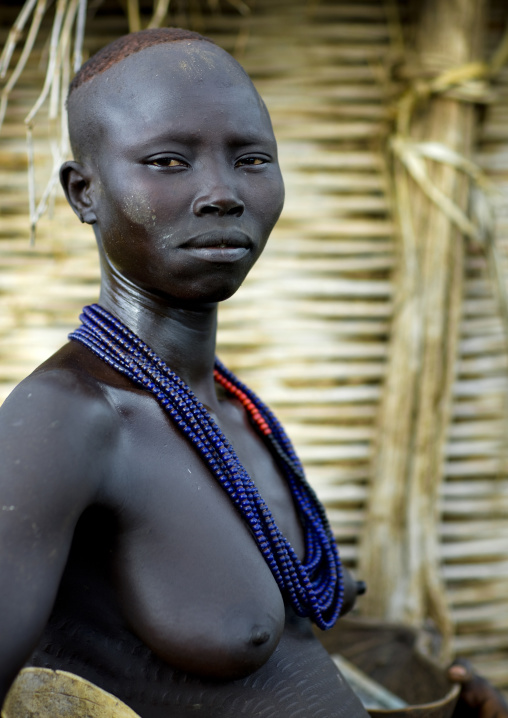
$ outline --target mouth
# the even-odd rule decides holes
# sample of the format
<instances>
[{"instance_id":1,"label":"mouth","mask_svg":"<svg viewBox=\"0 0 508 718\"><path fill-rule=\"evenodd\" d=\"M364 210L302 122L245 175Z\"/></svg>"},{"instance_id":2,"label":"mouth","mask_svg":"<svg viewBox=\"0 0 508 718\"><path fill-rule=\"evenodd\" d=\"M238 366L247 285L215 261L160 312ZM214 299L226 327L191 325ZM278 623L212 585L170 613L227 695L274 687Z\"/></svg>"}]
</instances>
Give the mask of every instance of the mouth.
<instances>
[{"instance_id":1,"label":"mouth","mask_svg":"<svg viewBox=\"0 0 508 718\"><path fill-rule=\"evenodd\" d=\"M207 261L232 262L237 261L247 255L252 246L252 242L246 234L236 231L214 231L201 234L191 238L184 243L181 248L193 255Z\"/></svg>"},{"instance_id":2,"label":"mouth","mask_svg":"<svg viewBox=\"0 0 508 718\"><path fill-rule=\"evenodd\" d=\"M242 232L236 231L225 231L213 231L197 235L186 241L182 246L184 248L194 248L198 249L211 248L248 248L252 245L250 238Z\"/></svg>"}]
</instances>

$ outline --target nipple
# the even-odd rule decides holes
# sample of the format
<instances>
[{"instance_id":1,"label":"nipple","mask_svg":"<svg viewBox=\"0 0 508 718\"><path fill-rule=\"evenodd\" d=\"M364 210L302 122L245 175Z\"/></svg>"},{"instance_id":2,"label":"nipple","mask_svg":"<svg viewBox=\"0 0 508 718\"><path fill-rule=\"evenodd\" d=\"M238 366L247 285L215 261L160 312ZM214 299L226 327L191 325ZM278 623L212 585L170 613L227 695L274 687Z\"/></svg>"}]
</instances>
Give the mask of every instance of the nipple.
<instances>
[{"instance_id":1,"label":"nipple","mask_svg":"<svg viewBox=\"0 0 508 718\"><path fill-rule=\"evenodd\" d=\"M268 642L270 638L270 634L267 630L255 627L252 632L251 640L254 645L262 645L267 642Z\"/></svg>"}]
</instances>

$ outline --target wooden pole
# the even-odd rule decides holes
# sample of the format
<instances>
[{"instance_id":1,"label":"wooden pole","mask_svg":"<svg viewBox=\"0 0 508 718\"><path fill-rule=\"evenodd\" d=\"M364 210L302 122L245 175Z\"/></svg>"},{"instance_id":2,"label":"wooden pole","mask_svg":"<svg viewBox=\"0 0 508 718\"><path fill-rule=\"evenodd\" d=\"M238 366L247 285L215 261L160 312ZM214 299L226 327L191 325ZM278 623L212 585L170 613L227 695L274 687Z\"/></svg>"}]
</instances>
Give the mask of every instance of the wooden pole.
<instances>
[{"instance_id":1,"label":"wooden pole","mask_svg":"<svg viewBox=\"0 0 508 718\"><path fill-rule=\"evenodd\" d=\"M401 238L387 377L379 416L368 511L360 561L362 576L367 579L369 590L362 602L364 613L384 619L402 621L418 627L430 616L447 639L450 635L451 627L439 569L439 498L443 472L443 450L447 432L462 300L464 240L444 212L433 203L409 177L405 168L396 160L395 179ZM428 0L422 2L415 43L417 59L424 76L435 75L447 69L481 58L486 0ZM472 105L450 97L435 95L426 100L424 107L416 108L409 125L407 140L436 142L467 156L472 153L476 110ZM464 176L451 166L426 161L427 169L434 185L465 211L467 207L468 187Z\"/></svg>"}]
</instances>

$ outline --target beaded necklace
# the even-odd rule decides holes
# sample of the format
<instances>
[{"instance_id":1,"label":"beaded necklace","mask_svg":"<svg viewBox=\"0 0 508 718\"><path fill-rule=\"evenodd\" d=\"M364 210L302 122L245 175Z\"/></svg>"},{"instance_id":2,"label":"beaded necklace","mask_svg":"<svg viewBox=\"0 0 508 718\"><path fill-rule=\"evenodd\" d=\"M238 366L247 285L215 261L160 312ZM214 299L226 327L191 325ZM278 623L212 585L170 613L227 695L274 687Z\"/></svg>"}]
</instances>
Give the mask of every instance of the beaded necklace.
<instances>
[{"instance_id":1,"label":"beaded necklace","mask_svg":"<svg viewBox=\"0 0 508 718\"><path fill-rule=\"evenodd\" d=\"M344 596L341 564L335 542L322 506L306 480L299 460L281 425L269 409L216 358L214 374L216 382L243 405L256 429L277 460L293 496L305 536L305 560L301 563L289 542L277 527L270 511L237 456L231 444L188 386L138 337L106 310L95 304L83 308L80 327L70 334L69 338L80 342L106 363L154 395L177 428L194 447L246 522L281 591L288 599L298 616L309 617L323 630L332 627L340 614Z\"/></svg>"}]
</instances>

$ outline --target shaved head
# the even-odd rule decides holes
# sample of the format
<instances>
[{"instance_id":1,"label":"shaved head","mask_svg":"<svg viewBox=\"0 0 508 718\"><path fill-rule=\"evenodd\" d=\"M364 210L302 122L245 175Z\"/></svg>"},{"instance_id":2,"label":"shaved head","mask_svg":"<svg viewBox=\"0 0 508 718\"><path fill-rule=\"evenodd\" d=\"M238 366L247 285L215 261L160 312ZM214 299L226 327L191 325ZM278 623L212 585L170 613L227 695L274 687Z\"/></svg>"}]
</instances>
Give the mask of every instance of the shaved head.
<instances>
[{"instance_id":1,"label":"shaved head","mask_svg":"<svg viewBox=\"0 0 508 718\"><path fill-rule=\"evenodd\" d=\"M204 41L214 44L212 40L203 36L198 33L180 28L171 28L146 29L144 30L121 37L104 47L91 57L78 71L72 81L69 88L69 96L79 87L121 60L148 47L160 44L182 41Z\"/></svg>"},{"instance_id":2,"label":"shaved head","mask_svg":"<svg viewBox=\"0 0 508 718\"><path fill-rule=\"evenodd\" d=\"M140 100L132 89L140 80L153 88L153 97L156 101L157 79L164 72L181 78L185 85L203 85L211 75L225 87L247 83L254 89L251 81L247 74L231 55L206 38L196 33L176 28L163 28L155 30L145 30L122 37L105 47L84 64L71 83L68 98L69 132L71 145L75 159L80 162L94 157L104 133L105 117L117 106L126 106L125 99L129 98L130 107L140 111Z\"/></svg>"}]
</instances>

